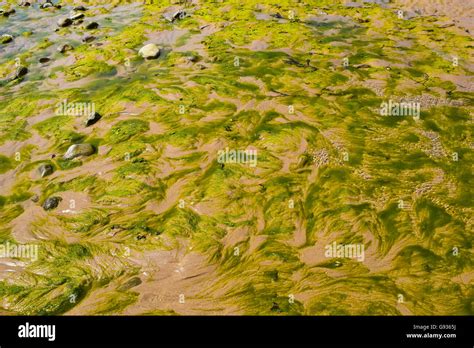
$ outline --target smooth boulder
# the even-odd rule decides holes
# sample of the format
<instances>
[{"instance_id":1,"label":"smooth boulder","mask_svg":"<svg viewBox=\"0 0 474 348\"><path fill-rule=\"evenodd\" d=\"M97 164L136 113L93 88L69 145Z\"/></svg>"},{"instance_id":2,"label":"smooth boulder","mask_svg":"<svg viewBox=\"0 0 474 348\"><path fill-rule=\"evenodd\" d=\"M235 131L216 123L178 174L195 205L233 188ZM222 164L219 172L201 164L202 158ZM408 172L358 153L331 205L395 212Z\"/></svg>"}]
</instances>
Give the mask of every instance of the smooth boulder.
<instances>
[{"instance_id":1,"label":"smooth boulder","mask_svg":"<svg viewBox=\"0 0 474 348\"><path fill-rule=\"evenodd\" d=\"M90 144L86 143L82 144L77 144L71 145L68 149L66 153L63 157L63 159L67 160L82 156L88 156L93 155L95 151L94 147Z\"/></svg>"},{"instance_id":2,"label":"smooth boulder","mask_svg":"<svg viewBox=\"0 0 474 348\"><path fill-rule=\"evenodd\" d=\"M51 210L56 208L59 204L62 199L61 197L53 196L55 197L50 197L46 199L42 206L44 210Z\"/></svg>"},{"instance_id":3,"label":"smooth boulder","mask_svg":"<svg viewBox=\"0 0 474 348\"><path fill-rule=\"evenodd\" d=\"M154 44L150 44L143 46L138 52L140 56L146 59L154 59L158 57L160 55L161 51L159 47Z\"/></svg>"},{"instance_id":4,"label":"smooth boulder","mask_svg":"<svg viewBox=\"0 0 474 348\"><path fill-rule=\"evenodd\" d=\"M181 9L182 10L180 10L173 12L170 13L170 12L163 14L164 18L170 22L175 22L173 21L184 19L187 15L186 11Z\"/></svg>"},{"instance_id":5,"label":"smooth boulder","mask_svg":"<svg viewBox=\"0 0 474 348\"><path fill-rule=\"evenodd\" d=\"M88 43L93 41L97 38L96 37L91 35L87 35L82 38L82 42Z\"/></svg>"},{"instance_id":6,"label":"smooth boulder","mask_svg":"<svg viewBox=\"0 0 474 348\"><path fill-rule=\"evenodd\" d=\"M13 36L8 34L3 34L0 38L0 42L3 44L9 43L9 42L13 41Z\"/></svg>"},{"instance_id":7,"label":"smooth boulder","mask_svg":"<svg viewBox=\"0 0 474 348\"><path fill-rule=\"evenodd\" d=\"M87 8L81 5L79 6L77 6L73 8L73 11L87 11Z\"/></svg>"},{"instance_id":8,"label":"smooth boulder","mask_svg":"<svg viewBox=\"0 0 474 348\"><path fill-rule=\"evenodd\" d=\"M42 178L49 175L53 173L54 169L52 165L48 164L42 164L38 169L38 171L40 175Z\"/></svg>"},{"instance_id":9,"label":"smooth boulder","mask_svg":"<svg viewBox=\"0 0 474 348\"><path fill-rule=\"evenodd\" d=\"M72 24L74 22L69 18L63 18L59 20L58 21L57 23L59 27L66 27Z\"/></svg>"},{"instance_id":10,"label":"smooth boulder","mask_svg":"<svg viewBox=\"0 0 474 348\"><path fill-rule=\"evenodd\" d=\"M99 25L97 22L92 22L88 23L85 27L85 29L89 30L96 29L100 26Z\"/></svg>"},{"instance_id":11,"label":"smooth boulder","mask_svg":"<svg viewBox=\"0 0 474 348\"><path fill-rule=\"evenodd\" d=\"M24 66L20 65L21 66L16 67L15 71L10 77L11 80L15 80L20 78L24 76L28 73L28 69Z\"/></svg>"},{"instance_id":12,"label":"smooth boulder","mask_svg":"<svg viewBox=\"0 0 474 348\"><path fill-rule=\"evenodd\" d=\"M84 18L85 15L82 13L73 13L69 18L73 21L78 20Z\"/></svg>"},{"instance_id":13,"label":"smooth boulder","mask_svg":"<svg viewBox=\"0 0 474 348\"><path fill-rule=\"evenodd\" d=\"M73 46L72 46L68 44L64 44L64 45L59 46L57 50L61 53L66 53L64 52L70 51L74 49Z\"/></svg>"},{"instance_id":14,"label":"smooth boulder","mask_svg":"<svg viewBox=\"0 0 474 348\"><path fill-rule=\"evenodd\" d=\"M94 112L87 117L85 124L86 127L88 127L96 123L101 117L100 113Z\"/></svg>"}]
</instances>

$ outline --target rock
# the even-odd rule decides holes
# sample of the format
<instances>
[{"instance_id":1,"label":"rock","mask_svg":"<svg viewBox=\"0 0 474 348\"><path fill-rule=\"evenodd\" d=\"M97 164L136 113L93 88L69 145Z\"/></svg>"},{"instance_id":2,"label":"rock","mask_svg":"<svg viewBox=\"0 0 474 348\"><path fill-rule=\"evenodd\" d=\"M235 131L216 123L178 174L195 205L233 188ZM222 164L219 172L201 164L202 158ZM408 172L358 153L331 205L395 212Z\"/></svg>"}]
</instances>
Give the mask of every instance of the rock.
<instances>
[{"instance_id":1,"label":"rock","mask_svg":"<svg viewBox=\"0 0 474 348\"><path fill-rule=\"evenodd\" d=\"M9 43L9 42L13 41L13 36L8 34L3 34L0 38L0 42L3 44Z\"/></svg>"},{"instance_id":2,"label":"rock","mask_svg":"<svg viewBox=\"0 0 474 348\"><path fill-rule=\"evenodd\" d=\"M283 19L283 16L279 13L275 13L277 14L272 14L271 16L278 19Z\"/></svg>"},{"instance_id":3,"label":"rock","mask_svg":"<svg viewBox=\"0 0 474 348\"><path fill-rule=\"evenodd\" d=\"M82 38L82 42L83 42L87 43L95 40L97 38L94 36L90 35L86 35L86 36Z\"/></svg>"},{"instance_id":4,"label":"rock","mask_svg":"<svg viewBox=\"0 0 474 348\"><path fill-rule=\"evenodd\" d=\"M353 66L356 68L359 69L367 69L372 67L368 64L358 64Z\"/></svg>"},{"instance_id":5,"label":"rock","mask_svg":"<svg viewBox=\"0 0 474 348\"><path fill-rule=\"evenodd\" d=\"M188 55L187 57L186 55L186 60L189 62L197 62L199 60L198 56L194 55Z\"/></svg>"},{"instance_id":6,"label":"rock","mask_svg":"<svg viewBox=\"0 0 474 348\"><path fill-rule=\"evenodd\" d=\"M86 143L82 144L75 144L70 146L67 151L63 158L67 160L82 156L87 156L92 155L95 151L94 147L90 144Z\"/></svg>"},{"instance_id":7,"label":"rock","mask_svg":"<svg viewBox=\"0 0 474 348\"><path fill-rule=\"evenodd\" d=\"M85 124L86 127L88 127L96 123L101 117L100 113L94 112L87 117Z\"/></svg>"},{"instance_id":8,"label":"rock","mask_svg":"<svg viewBox=\"0 0 474 348\"><path fill-rule=\"evenodd\" d=\"M87 11L87 8L83 7L85 6L79 5L81 6L77 6L73 8L73 11Z\"/></svg>"},{"instance_id":9,"label":"rock","mask_svg":"<svg viewBox=\"0 0 474 348\"><path fill-rule=\"evenodd\" d=\"M140 278L138 277L134 277L132 278L117 288L118 291L126 291L132 288L141 284L142 282Z\"/></svg>"},{"instance_id":10,"label":"rock","mask_svg":"<svg viewBox=\"0 0 474 348\"><path fill-rule=\"evenodd\" d=\"M6 10L0 9L0 14L1 14L5 17L9 17L10 15L15 13L16 12L15 9Z\"/></svg>"},{"instance_id":11,"label":"rock","mask_svg":"<svg viewBox=\"0 0 474 348\"><path fill-rule=\"evenodd\" d=\"M58 21L57 23L59 27L66 27L72 24L74 22L69 18L63 18L59 20Z\"/></svg>"},{"instance_id":12,"label":"rock","mask_svg":"<svg viewBox=\"0 0 474 348\"><path fill-rule=\"evenodd\" d=\"M144 46L138 51L139 55L146 59L154 59L158 57L160 55L161 51L159 47L154 44L149 44Z\"/></svg>"},{"instance_id":13,"label":"rock","mask_svg":"<svg viewBox=\"0 0 474 348\"><path fill-rule=\"evenodd\" d=\"M173 22L180 19L184 19L187 15L187 13L183 10L182 9L172 13L166 13L163 15L165 19L171 22Z\"/></svg>"},{"instance_id":14,"label":"rock","mask_svg":"<svg viewBox=\"0 0 474 348\"><path fill-rule=\"evenodd\" d=\"M38 171L40 175L42 178L49 175L53 173L54 170L52 165L48 164L42 164L38 169Z\"/></svg>"},{"instance_id":15,"label":"rock","mask_svg":"<svg viewBox=\"0 0 474 348\"><path fill-rule=\"evenodd\" d=\"M179 10L175 12L172 17L174 22L174 20L176 20L180 19L184 19L187 15L187 13L183 10Z\"/></svg>"},{"instance_id":16,"label":"rock","mask_svg":"<svg viewBox=\"0 0 474 348\"><path fill-rule=\"evenodd\" d=\"M68 44L64 44L64 45L59 46L57 50L61 53L66 53L64 52L70 51L74 49L72 46Z\"/></svg>"},{"instance_id":17,"label":"rock","mask_svg":"<svg viewBox=\"0 0 474 348\"><path fill-rule=\"evenodd\" d=\"M273 301L272 306L270 310L274 312L281 312L281 310L278 304L279 303L274 302Z\"/></svg>"},{"instance_id":18,"label":"rock","mask_svg":"<svg viewBox=\"0 0 474 348\"><path fill-rule=\"evenodd\" d=\"M49 2L47 2L43 4L39 7L42 9L44 9L48 8L53 7L53 4Z\"/></svg>"},{"instance_id":19,"label":"rock","mask_svg":"<svg viewBox=\"0 0 474 348\"><path fill-rule=\"evenodd\" d=\"M31 6L31 3L27 1L21 1L19 4L20 7L26 7Z\"/></svg>"},{"instance_id":20,"label":"rock","mask_svg":"<svg viewBox=\"0 0 474 348\"><path fill-rule=\"evenodd\" d=\"M31 199L31 201L34 201L32 202L37 203L39 201L39 197L36 193Z\"/></svg>"},{"instance_id":21,"label":"rock","mask_svg":"<svg viewBox=\"0 0 474 348\"><path fill-rule=\"evenodd\" d=\"M76 14L72 14L69 18L73 21L81 19L85 17L86 16L82 13L74 13Z\"/></svg>"},{"instance_id":22,"label":"rock","mask_svg":"<svg viewBox=\"0 0 474 348\"><path fill-rule=\"evenodd\" d=\"M44 210L51 210L56 208L59 204L62 199L61 197L53 196L55 197L50 197L46 199L42 206Z\"/></svg>"},{"instance_id":23,"label":"rock","mask_svg":"<svg viewBox=\"0 0 474 348\"><path fill-rule=\"evenodd\" d=\"M97 22L92 22L88 23L85 27L85 29L89 30L96 29L100 26L99 25Z\"/></svg>"},{"instance_id":24,"label":"rock","mask_svg":"<svg viewBox=\"0 0 474 348\"><path fill-rule=\"evenodd\" d=\"M15 71L10 77L11 80L15 80L20 78L24 76L28 73L28 69L24 66L21 65L17 67Z\"/></svg>"},{"instance_id":25,"label":"rock","mask_svg":"<svg viewBox=\"0 0 474 348\"><path fill-rule=\"evenodd\" d=\"M50 60L50 58L46 57L41 57L39 60L39 62L43 64L49 62Z\"/></svg>"}]
</instances>

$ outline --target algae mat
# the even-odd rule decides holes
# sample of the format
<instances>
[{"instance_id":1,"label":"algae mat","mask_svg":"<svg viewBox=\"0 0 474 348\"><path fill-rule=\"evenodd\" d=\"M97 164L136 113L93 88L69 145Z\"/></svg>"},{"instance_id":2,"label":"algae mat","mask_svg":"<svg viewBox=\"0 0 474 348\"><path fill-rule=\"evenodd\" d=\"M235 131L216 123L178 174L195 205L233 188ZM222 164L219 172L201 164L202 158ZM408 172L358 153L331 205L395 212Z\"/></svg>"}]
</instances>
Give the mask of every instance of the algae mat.
<instances>
[{"instance_id":1,"label":"algae mat","mask_svg":"<svg viewBox=\"0 0 474 348\"><path fill-rule=\"evenodd\" d=\"M207 315L470 315L474 314L472 198L473 176L473 68L472 9L466 4L439 2L431 7L416 1L196 1L85 2L83 7L67 1L21 6L15 1L0 1L0 315Z\"/></svg>"}]
</instances>

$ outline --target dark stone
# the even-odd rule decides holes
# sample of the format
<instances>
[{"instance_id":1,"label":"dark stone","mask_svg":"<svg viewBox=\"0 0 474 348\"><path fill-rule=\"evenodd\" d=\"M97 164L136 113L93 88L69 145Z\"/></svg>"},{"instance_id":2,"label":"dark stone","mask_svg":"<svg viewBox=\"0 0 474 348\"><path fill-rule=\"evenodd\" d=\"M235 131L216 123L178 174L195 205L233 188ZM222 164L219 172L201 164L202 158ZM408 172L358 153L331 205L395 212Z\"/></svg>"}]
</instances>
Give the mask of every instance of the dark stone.
<instances>
[{"instance_id":1,"label":"dark stone","mask_svg":"<svg viewBox=\"0 0 474 348\"><path fill-rule=\"evenodd\" d=\"M39 60L39 62L44 64L45 63L46 63L50 61L50 58L46 57L41 57Z\"/></svg>"},{"instance_id":2,"label":"dark stone","mask_svg":"<svg viewBox=\"0 0 474 348\"><path fill-rule=\"evenodd\" d=\"M117 288L118 291L126 291L132 288L141 284L142 282L140 278L138 277L134 277L132 278Z\"/></svg>"},{"instance_id":3,"label":"dark stone","mask_svg":"<svg viewBox=\"0 0 474 348\"><path fill-rule=\"evenodd\" d=\"M184 19L186 17L187 13L183 10L179 10L173 14L172 19L174 21L180 19Z\"/></svg>"},{"instance_id":4,"label":"dark stone","mask_svg":"<svg viewBox=\"0 0 474 348\"><path fill-rule=\"evenodd\" d=\"M0 43L5 44L10 42L13 41L13 36L12 36L8 34L3 34L0 38Z\"/></svg>"},{"instance_id":5,"label":"dark stone","mask_svg":"<svg viewBox=\"0 0 474 348\"><path fill-rule=\"evenodd\" d=\"M7 11L3 10L0 10L0 14L1 14L5 17L9 17L10 15L15 13L16 11L13 9L11 9Z\"/></svg>"},{"instance_id":6,"label":"dark stone","mask_svg":"<svg viewBox=\"0 0 474 348\"><path fill-rule=\"evenodd\" d=\"M28 73L28 69L24 66L18 66L15 71L12 75L10 79L13 80L19 79L20 78L24 76Z\"/></svg>"},{"instance_id":7,"label":"dark stone","mask_svg":"<svg viewBox=\"0 0 474 348\"><path fill-rule=\"evenodd\" d=\"M96 29L100 26L99 25L97 22L92 22L88 23L85 27L85 29L89 30Z\"/></svg>"},{"instance_id":8,"label":"dark stone","mask_svg":"<svg viewBox=\"0 0 474 348\"><path fill-rule=\"evenodd\" d=\"M26 7L31 6L31 3L27 1L21 1L19 4L20 7Z\"/></svg>"},{"instance_id":9,"label":"dark stone","mask_svg":"<svg viewBox=\"0 0 474 348\"><path fill-rule=\"evenodd\" d=\"M75 11L87 11L87 8L83 7L85 6L79 5L81 6L77 6L72 9Z\"/></svg>"},{"instance_id":10,"label":"dark stone","mask_svg":"<svg viewBox=\"0 0 474 348\"><path fill-rule=\"evenodd\" d=\"M170 22L174 22L174 21L183 19L186 17L187 13L183 10L182 9L172 13L169 12L163 15L167 21L168 20Z\"/></svg>"},{"instance_id":11,"label":"dark stone","mask_svg":"<svg viewBox=\"0 0 474 348\"><path fill-rule=\"evenodd\" d=\"M45 165L41 165L38 169L38 171L41 177L44 177L49 175L53 173L54 169L52 165L48 164L43 164Z\"/></svg>"},{"instance_id":12,"label":"dark stone","mask_svg":"<svg viewBox=\"0 0 474 348\"><path fill-rule=\"evenodd\" d=\"M359 65L354 65L355 68L360 69L367 69L372 67L368 64L357 64Z\"/></svg>"},{"instance_id":13,"label":"dark stone","mask_svg":"<svg viewBox=\"0 0 474 348\"><path fill-rule=\"evenodd\" d=\"M277 14L270 15L273 17L279 19L283 19L283 16L279 13L275 13Z\"/></svg>"},{"instance_id":14,"label":"dark stone","mask_svg":"<svg viewBox=\"0 0 474 348\"><path fill-rule=\"evenodd\" d=\"M198 56L194 55L188 55L190 56L186 56L186 60L190 62L197 62L199 60Z\"/></svg>"},{"instance_id":15,"label":"dark stone","mask_svg":"<svg viewBox=\"0 0 474 348\"><path fill-rule=\"evenodd\" d=\"M100 113L94 112L87 117L85 124L86 127L88 127L96 123L101 117Z\"/></svg>"},{"instance_id":16,"label":"dark stone","mask_svg":"<svg viewBox=\"0 0 474 348\"><path fill-rule=\"evenodd\" d=\"M51 210L56 208L62 200L62 199L63 198L54 196L55 197L50 197L46 199L42 206L44 210Z\"/></svg>"},{"instance_id":17,"label":"dark stone","mask_svg":"<svg viewBox=\"0 0 474 348\"><path fill-rule=\"evenodd\" d=\"M35 194L31 199L32 202L37 203L39 200L39 196Z\"/></svg>"},{"instance_id":18,"label":"dark stone","mask_svg":"<svg viewBox=\"0 0 474 348\"><path fill-rule=\"evenodd\" d=\"M272 304L271 311L274 312L280 312L281 310L279 306L276 302L273 302Z\"/></svg>"},{"instance_id":19,"label":"dark stone","mask_svg":"<svg viewBox=\"0 0 474 348\"><path fill-rule=\"evenodd\" d=\"M84 18L85 15L82 13L78 13L71 15L69 18L74 21L77 20Z\"/></svg>"},{"instance_id":20,"label":"dark stone","mask_svg":"<svg viewBox=\"0 0 474 348\"><path fill-rule=\"evenodd\" d=\"M88 35L82 38L82 40L83 42L88 43L93 41L97 38L96 37L91 35Z\"/></svg>"},{"instance_id":21,"label":"dark stone","mask_svg":"<svg viewBox=\"0 0 474 348\"><path fill-rule=\"evenodd\" d=\"M63 44L65 45L62 45L58 47L58 51L61 53L66 53L64 52L70 51L74 49L71 45L67 44Z\"/></svg>"},{"instance_id":22,"label":"dark stone","mask_svg":"<svg viewBox=\"0 0 474 348\"><path fill-rule=\"evenodd\" d=\"M59 20L58 21L57 23L59 27L66 27L72 24L74 22L69 18L63 18Z\"/></svg>"}]
</instances>

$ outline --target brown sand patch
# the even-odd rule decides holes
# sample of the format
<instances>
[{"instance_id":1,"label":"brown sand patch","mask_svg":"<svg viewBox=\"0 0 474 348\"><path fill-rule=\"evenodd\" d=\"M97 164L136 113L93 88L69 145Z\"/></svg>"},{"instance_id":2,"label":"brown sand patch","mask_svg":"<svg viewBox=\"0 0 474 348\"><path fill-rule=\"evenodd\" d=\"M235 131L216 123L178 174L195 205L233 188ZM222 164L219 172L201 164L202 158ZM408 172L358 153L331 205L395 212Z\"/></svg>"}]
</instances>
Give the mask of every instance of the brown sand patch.
<instances>
[{"instance_id":1,"label":"brown sand patch","mask_svg":"<svg viewBox=\"0 0 474 348\"><path fill-rule=\"evenodd\" d=\"M151 135L164 134L167 130L167 128L163 125L159 123L151 121L150 123L149 121L149 131L146 132L145 135Z\"/></svg>"},{"instance_id":2,"label":"brown sand patch","mask_svg":"<svg viewBox=\"0 0 474 348\"><path fill-rule=\"evenodd\" d=\"M207 58L208 56L207 50L202 42L205 38L219 31L221 25L213 23L214 24L208 24L201 26L201 33L191 36L184 45L175 48L174 51L179 52L183 52L194 51L199 53L202 57Z\"/></svg>"},{"instance_id":3,"label":"brown sand patch","mask_svg":"<svg viewBox=\"0 0 474 348\"><path fill-rule=\"evenodd\" d=\"M292 239L289 243L289 245L297 247L301 247L305 244L307 239L306 236L306 225L305 221L301 219L297 219L295 223L295 231Z\"/></svg>"},{"instance_id":4,"label":"brown sand patch","mask_svg":"<svg viewBox=\"0 0 474 348\"><path fill-rule=\"evenodd\" d=\"M61 90L70 89L83 87L97 79L91 76L85 77L81 79L73 81L67 81L64 72L58 72L57 77L53 79L51 78L44 80L40 88L42 90L56 90L54 89Z\"/></svg>"},{"instance_id":5,"label":"brown sand patch","mask_svg":"<svg viewBox=\"0 0 474 348\"><path fill-rule=\"evenodd\" d=\"M140 314L155 310L172 310L183 315L200 314L204 312L210 314L233 314L235 309L218 307L215 297L205 293L206 288L214 284L216 280L215 270L216 266L208 265L203 255L193 252L188 252L182 247L172 251L160 251L146 252L133 260L142 266L142 272L148 276L147 280L133 289L141 295L138 302L128 307L123 314L129 315Z\"/></svg>"},{"instance_id":6,"label":"brown sand patch","mask_svg":"<svg viewBox=\"0 0 474 348\"><path fill-rule=\"evenodd\" d=\"M187 184L189 180L181 179L174 184L169 187L166 192L166 198L158 203L155 201L149 201L146 206L146 209L152 211L157 214L160 214L168 210L178 203L178 200L180 196L182 188Z\"/></svg>"},{"instance_id":7,"label":"brown sand patch","mask_svg":"<svg viewBox=\"0 0 474 348\"><path fill-rule=\"evenodd\" d=\"M47 212L38 204L31 201L27 201L22 204L24 212L11 221L10 225L12 229L12 237L19 243L29 243L40 240L61 239L70 242L78 242L78 237L60 227L60 222L54 217L53 212ZM47 221L49 222L46 224L38 224L39 221Z\"/></svg>"},{"instance_id":8,"label":"brown sand patch","mask_svg":"<svg viewBox=\"0 0 474 348\"><path fill-rule=\"evenodd\" d=\"M252 254L253 253L268 239L268 236L264 235L258 235L254 236L251 236L250 238L249 245L248 254Z\"/></svg>"},{"instance_id":9,"label":"brown sand patch","mask_svg":"<svg viewBox=\"0 0 474 348\"><path fill-rule=\"evenodd\" d=\"M262 51L267 49L269 45L268 44L266 41L262 40L253 40L249 45L243 46L241 47L254 51Z\"/></svg>"},{"instance_id":10,"label":"brown sand patch","mask_svg":"<svg viewBox=\"0 0 474 348\"><path fill-rule=\"evenodd\" d=\"M226 236L222 239L223 246L232 247L239 243L247 240L250 232L248 226L244 226L242 227L235 228L227 232Z\"/></svg>"},{"instance_id":11,"label":"brown sand patch","mask_svg":"<svg viewBox=\"0 0 474 348\"><path fill-rule=\"evenodd\" d=\"M61 197L62 200L56 209L57 212L64 215L70 215L77 214L81 213L90 208L91 204L90 198L88 194L84 192L64 191L54 195Z\"/></svg>"},{"instance_id":12,"label":"brown sand patch","mask_svg":"<svg viewBox=\"0 0 474 348\"><path fill-rule=\"evenodd\" d=\"M427 0L396 0L393 7L398 7L403 10L418 11L425 16L445 16L454 20L455 23L459 26L467 29L471 31L474 30L474 21L471 19L474 18L474 3L471 1L447 0L425 1Z\"/></svg>"},{"instance_id":13,"label":"brown sand patch","mask_svg":"<svg viewBox=\"0 0 474 348\"><path fill-rule=\"evenodd\" d=\"M15 169L10 170L2 174L0 174L0 195L4 196L8 196L11 192L12 189L15 184L18 172L19 172L19 168L15 168Z\"/></svg>"},{"instance_id":14,"label":"brown sand patch","mask_svg":"<svg viewBox=\"0 0 474 348\"><path fill-rule=\"evenodd\" d=\"M217 204L214 203L209 201L205 201L207 202L200 202L192 206L191 208L200 215L204 215L211 216L218 212L216 208Z\"/></svg>"},{"instance_id":15,"label":"brown sand patch","mask_svg":"<svg viewBox=\"0 0 474 348\"><path fill-rule=\"evenodd\" d=\"M461 283L466 285L471 284L474 280L474 271L469 271L464 273L463 273L456 276L451 279L455 282Z\"/></svg>"},{"instance_id":16,"label":"brown sand patch","mask_svg":"<svg viewBox=\"0 0 474 348\"><path fill-rule=\"evenodd\" d=\"M188 32L188 30L182 29L175 29L173 30L167 30L150 32L149 30L146 34L148 40L142 45L153 43L159 45L174 46L177 40Z\"/></svg>"},{"instance_id":17,"label":"brown sand patch","mask_svg":"<svg viewBox=\"0 0 474 348\"><path fill-rule=\"evenodd\" d=\"M113 171L116 168L117 164L113 162L109 157L104 159L97 159L84 163L80 166L72 169L65 172L61 171L56 171L51 175L48 178L52 179L57 178L63 181L69 181L83 175L89 176L94 175L104 178L106 174Z\"/></svg>"}]
</instances>

